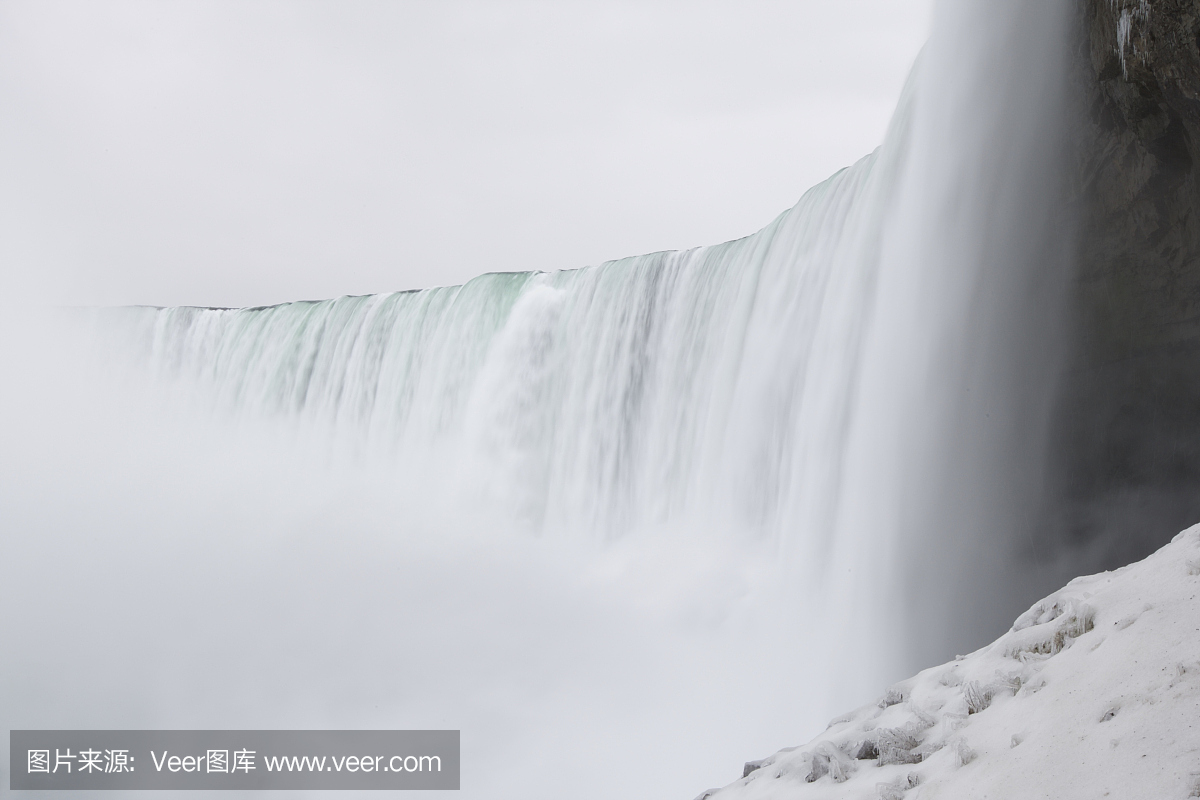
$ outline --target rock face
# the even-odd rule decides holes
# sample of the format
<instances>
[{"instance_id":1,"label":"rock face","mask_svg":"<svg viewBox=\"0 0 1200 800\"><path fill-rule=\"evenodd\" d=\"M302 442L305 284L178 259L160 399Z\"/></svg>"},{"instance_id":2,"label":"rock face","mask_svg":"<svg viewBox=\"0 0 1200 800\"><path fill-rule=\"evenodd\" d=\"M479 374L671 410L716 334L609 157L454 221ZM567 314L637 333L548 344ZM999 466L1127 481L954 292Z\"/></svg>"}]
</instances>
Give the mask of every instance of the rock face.
<instances>
[{"instance_id":1,"label":"rock face","mask_svg":"<svg viewBox=\"0 0 1200 800\"><path fill-rule=\"evenodd\" d=\"M1077 10L1077 36L1071 71L1071 94L1078 102L1072 194L1078 210L1077 289L1073 294L1077 336L1064 382L1052 450L1057 481L1052 527L1061 544L1092 546L1093 568L1107 568L1143 557L1169 539L1171 533L1200 518L1200 151L1200 0L1081 0Z\"/></svg>"}]
</instances>

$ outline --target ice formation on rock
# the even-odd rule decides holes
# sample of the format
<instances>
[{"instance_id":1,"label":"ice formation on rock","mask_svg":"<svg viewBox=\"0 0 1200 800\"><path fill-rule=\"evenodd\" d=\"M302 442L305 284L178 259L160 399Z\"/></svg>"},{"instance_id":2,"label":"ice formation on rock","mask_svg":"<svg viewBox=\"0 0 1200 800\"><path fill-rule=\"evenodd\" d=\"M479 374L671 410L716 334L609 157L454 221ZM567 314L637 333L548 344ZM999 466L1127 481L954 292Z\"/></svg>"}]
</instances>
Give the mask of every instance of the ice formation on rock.
<instances>
[{"instance_id":1,"label":"ice formation on rock","mask_svg":"<svg viewBox=\"0 0 1200 800\"><path fill-rule=\"evenodd\" d=\"M888 689L880 700L837 718L813 741L747 764L742 780L699 796L711 800L763 800L877 797L881 800L951 798L1182 798L1200 796L1200 541L1200 526L1195 526L1145 560L1115 571L1079 578L1038 603L1016 620L1010 631L989 646L923 672Z\"/></svg>"}]
</instances>

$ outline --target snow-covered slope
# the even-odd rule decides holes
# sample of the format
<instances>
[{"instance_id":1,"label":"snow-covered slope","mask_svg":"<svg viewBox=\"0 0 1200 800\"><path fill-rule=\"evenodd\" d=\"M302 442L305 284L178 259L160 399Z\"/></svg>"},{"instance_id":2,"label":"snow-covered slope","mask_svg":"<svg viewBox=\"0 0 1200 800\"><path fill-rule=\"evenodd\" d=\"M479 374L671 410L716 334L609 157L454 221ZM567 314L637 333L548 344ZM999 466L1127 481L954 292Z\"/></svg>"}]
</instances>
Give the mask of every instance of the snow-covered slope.
<instances>
[{"instance_id":1,"label":"snow-covered slope","mask_svg":"<svg viewBox=\"0 0 1200 800\"><path fill-rule=\"evenodd\" d=\"M918 800L982 798L998 799L1144 798L1162 800L1200 796L1200 526L1195 526L1143 561L1112 572L1079 578L1032 607L995 643L891 687L879 701L838 718L815 740L746 765L746 776L727 787L702 793L697 800L868 798Z\"/></svg>"}]
</instances>

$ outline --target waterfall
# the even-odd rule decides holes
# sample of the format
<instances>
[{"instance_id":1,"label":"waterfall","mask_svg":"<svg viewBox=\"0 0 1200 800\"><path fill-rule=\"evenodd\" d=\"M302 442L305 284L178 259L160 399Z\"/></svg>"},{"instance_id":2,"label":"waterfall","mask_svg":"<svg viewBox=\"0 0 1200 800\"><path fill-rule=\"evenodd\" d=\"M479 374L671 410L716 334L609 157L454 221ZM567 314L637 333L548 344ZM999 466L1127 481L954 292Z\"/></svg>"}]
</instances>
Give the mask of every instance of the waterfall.
<instances>
[{"instance_id":1,"label":"waterfall","mask_svg":"<svg viewBox=\"0 0 1200 800\"><path fill-rule=\"evenodd\" d=\"M883 147L806 193L800 202L753 236L714 246L621 259L593 267L549 273L486 274L460 286L247 309L137 308L121 310L127 341L164 378L188 381L220 411L236 415L280 415L398 459L421 460L434 451L454 454L458 471L480 477L488 495L547 536L571 529L609 537L634 527L718 516L729 528L773 538L797 536L797 514L814 529L830 526L858 369L858 353L871 320L880 228L895 190L905 144L907 96Z\"/></svg>"},{"instance_id":2,"label":"waterfall","mask_svg":"<svg viewBox=\"0 0 1200 800\"><path fill-rule=\"evenodd\" d=\"M126 343L168 381L185 382L222 414L280 416L365 452L414 464L438 462L464 495L544 536L581 535L605 539L656 526L702 526L744 539L768 541L805 581L822 583L821 596L856 598L858 618L899 591L912 606L945 604L948 593L905 584L897 572L952 572L971 582L973 561L990 561L989 574L1004 577L1015 529L1027 535L1053 378L1066 253L1055 176L1061 174L1061 66L1066 17L1063 5L1015 2L996 9L979 2L941 8L938 29L909 82L881 148L817 186L760 232L726 244L627 258L571 271L485 274L464 285L246 309L133 308L120 313ZM935 622L924 609L932 651L964 620ZM844 564L852 579L824 586L833 563Z\"/></svg>"},{"instance_id":3,"label":"waterfall","mask_svg":"<svg viewBox=\"0 0 1200 800\"><path fill-rule=\"evenodd\" d=\"M149 676L171 676L183 720L152 710L101 723L115 727L447 726L464 729L464 781L486 796L555 797L602 745L618 765L572 796L599 796L630 776L660 784L711 765L718 749L734 763L797 739L828 710L867 700L890 680L990 639L1041 591L1062 583L1056 566L1023 563L1023 544L1037 533L1048 421L1059 368L1072 224L1063 200L1066 2L967 0L943 3L881 147L809 191L761 231L736 241L552 272L486 274L459 286L242 309L126 307L98 315L105 353L118 352L167 394L168 421L186 432L159 449L155 436L142 436L128 476L101 458L69 455L89 438L56 433L60 451L29 443L4 474L54 476L77 464L100 507L83 526L56 502L5 512L58 532L20 540L39 566L5 574L16 592L63 583L103 604L151 579L186 626L158 625L154 645L96 643L96 652L138 652ZM251 430L263 425L306 444L280 457L204 451L210 429ZM57 542L92 544L92 518L106 519L123 551L59 569ZM273 475L314 454L367 467L318 479ZM51 650L44 669L19 662L32 687L66 685L71 665ZM231 680L205 695L190 653ZM47 614L65 614L61 594L47 597ZM112 685L129 687L135 677L108 672ZM137 450L114 433L112 453Z\"/></svg>"}]
</instances>

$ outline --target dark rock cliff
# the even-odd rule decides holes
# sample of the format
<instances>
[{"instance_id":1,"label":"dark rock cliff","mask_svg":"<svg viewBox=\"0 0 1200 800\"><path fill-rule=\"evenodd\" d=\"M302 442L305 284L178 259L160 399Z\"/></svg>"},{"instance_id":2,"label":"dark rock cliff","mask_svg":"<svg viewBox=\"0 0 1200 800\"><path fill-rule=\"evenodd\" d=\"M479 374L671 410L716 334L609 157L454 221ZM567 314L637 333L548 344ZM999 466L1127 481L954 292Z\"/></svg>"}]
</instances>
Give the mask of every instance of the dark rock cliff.
<instances>
[{"instance_id":1,"label":"dark rock cliff","mask_svg":"<svg viewBox=\"0 0 1200 800\"><path fill-rule=\"evenodd\" d=\"M1200 516L1200 150L1200 0L1081 0L1078 9L1070 93L1078 102L1072 194L1078 218L1077 283L1073 296L1076 336L1062 391L1052 447L1056 483L1052 530L1060 545L1085 545L1090 567L1111 567L1143 557Z\"/></svg>"}]
</instances>

